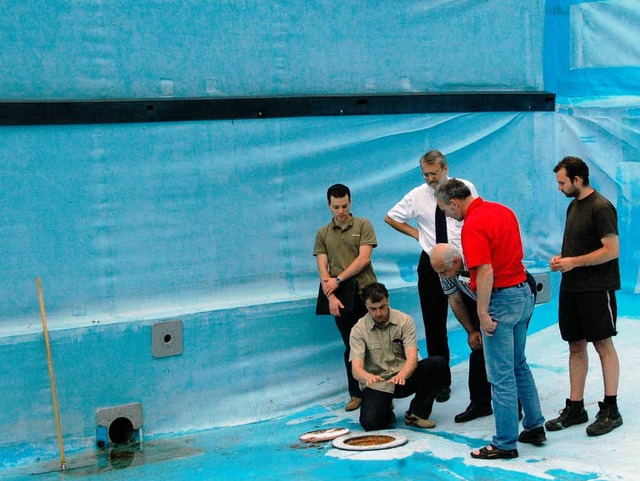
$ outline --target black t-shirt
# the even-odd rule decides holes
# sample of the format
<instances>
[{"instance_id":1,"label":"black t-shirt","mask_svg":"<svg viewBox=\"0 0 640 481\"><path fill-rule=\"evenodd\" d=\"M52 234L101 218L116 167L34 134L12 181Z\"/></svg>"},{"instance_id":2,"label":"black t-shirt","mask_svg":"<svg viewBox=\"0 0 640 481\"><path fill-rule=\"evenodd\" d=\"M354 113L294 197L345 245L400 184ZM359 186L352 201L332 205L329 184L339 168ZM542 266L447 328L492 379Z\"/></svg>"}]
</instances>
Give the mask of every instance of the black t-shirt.
<instances>
[{"instance_id":1,"label":"black t-shirt","mask_svg":"<svg viewBox=\"0 0 640 481\"><path fill-rule=\"evenodd\" d=\"M609 235L618 235L617 214L615 207L602 195L595 191L582 200L574 199L568 207L562 247L562 257L571 257L585 255L602 247L601 239ZM561 288L565 290L585 292L591 291L616 290L620 289L620 276L618 259L614 259L605 263L592 266L577 267L568 272L562 274Z\"/></svg>"}]
</instances>

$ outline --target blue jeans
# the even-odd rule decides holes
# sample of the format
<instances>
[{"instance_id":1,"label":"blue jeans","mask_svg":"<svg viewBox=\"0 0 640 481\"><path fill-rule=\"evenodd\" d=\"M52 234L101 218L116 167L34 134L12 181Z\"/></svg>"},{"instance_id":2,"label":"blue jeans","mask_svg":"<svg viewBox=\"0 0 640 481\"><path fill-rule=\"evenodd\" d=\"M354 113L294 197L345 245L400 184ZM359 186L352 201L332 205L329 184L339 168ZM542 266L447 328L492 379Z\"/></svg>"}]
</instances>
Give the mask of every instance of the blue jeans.
<instances>
[{"instance_id":1,"label":"blue jeans","mask_svg":"<svg viewBox=\"0 0 640 481\"><path fill-rule=\"evenodd\" d=\"M544 422L538 392L531 372L526 360L525 353L527 324L534 306L534 297L526 282L523 286L492 290L489 306L489 314L498 325L492 336L486 336L483 331L483 341L488 380L491 384L496 431L491 444L499 449L516 449L519 431L518 406L518 398L520 399L524 413L523 426L526 431L542 426Z\"/></svg>"}]
</instances>

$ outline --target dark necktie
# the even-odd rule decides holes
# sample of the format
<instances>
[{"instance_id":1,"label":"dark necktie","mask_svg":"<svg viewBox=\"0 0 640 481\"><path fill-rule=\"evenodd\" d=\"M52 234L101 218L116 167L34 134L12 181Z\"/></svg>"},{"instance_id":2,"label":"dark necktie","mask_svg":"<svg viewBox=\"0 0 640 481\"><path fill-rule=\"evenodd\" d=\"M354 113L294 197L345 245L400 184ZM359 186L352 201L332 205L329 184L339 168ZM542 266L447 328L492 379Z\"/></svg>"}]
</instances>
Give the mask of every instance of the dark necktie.
<instances>
[{"instance_id":1,"label":"dark necktie","mask_svg":"<svg viewBox=\"0 0 640 481\"><path fill-rule=\"evenodd\" d=\"M435 216L435 223L436 239L436 243L447 243L448 241L447 231L446 218L445 213L436 205Z\"/></svg>"}]
</instances>

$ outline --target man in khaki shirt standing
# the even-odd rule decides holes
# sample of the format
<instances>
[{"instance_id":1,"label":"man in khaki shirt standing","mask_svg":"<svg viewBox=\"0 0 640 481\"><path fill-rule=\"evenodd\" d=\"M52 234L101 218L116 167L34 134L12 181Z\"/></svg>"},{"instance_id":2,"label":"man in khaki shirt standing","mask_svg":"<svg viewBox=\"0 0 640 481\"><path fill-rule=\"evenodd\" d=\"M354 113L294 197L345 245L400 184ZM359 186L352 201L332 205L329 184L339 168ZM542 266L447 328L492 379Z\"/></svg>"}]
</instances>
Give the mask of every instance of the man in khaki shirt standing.
<instances>
[{"instance_id":1,"label":"man in khaki shirt standing","mask_svg":"<svg viewBox=\"0 0 640 481\"><path fill-rule=\"evenodd\" d=\"M362 395L360 422L364 430L368 431L389 428L395 421L392 400L415 394L405 415L405 424L422 428L433 428L437 424L429 418L437 392L441 385L448 362L442 356L434 356L418 361L418 353L415 323L411 317L397 310L390 308L388 292L383 284L375 282L367 286L361 294L368 312L352 329L350 339L350 356L354 377L360 384Z\"/></svg>"},{"instance_id":2,"label":"man in khaki shirt standing","mask_svg":"<svg viewBox=\"0 0 640 481\"><path fill-rule=\"evenodd\" d=\"M333 219L317 231L314 245L313 254L316 258L323 293L327 298L330 312L334 317L345 347L344 358L350 398L345 407L346 411L352 411L358 409L361 403L361 394L358 382L353 378L349 354L349 338L351 329L361 317L367 313L366 308L359 295L366 285L376 281L376 277L371 261L372 251L377 245L374 228L368 219L354 216L351 212L351 193L349 188L342 184L333 184L327 191L327 203ZM357 293L352 308L347 310L337 294L341 283L357 281Z\"/></svg>"}]
</instances>

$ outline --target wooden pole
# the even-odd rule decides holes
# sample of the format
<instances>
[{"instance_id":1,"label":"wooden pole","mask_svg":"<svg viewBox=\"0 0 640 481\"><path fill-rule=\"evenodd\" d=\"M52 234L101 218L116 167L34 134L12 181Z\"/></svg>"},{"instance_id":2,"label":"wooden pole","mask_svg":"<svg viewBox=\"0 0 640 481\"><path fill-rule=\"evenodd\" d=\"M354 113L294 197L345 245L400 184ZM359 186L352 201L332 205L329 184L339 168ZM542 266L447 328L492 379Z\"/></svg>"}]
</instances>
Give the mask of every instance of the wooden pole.
<instances>
[{"instance_id":1,"label":"wooden pole","mask_svg":"<svg viewBox=\"0 0 640 481\"><path fill-rule=\"evenodd\" d=\"M42 285L40 277L36 277L36 280L42 320L45 344L46 348L49 375L51 387L53 407L54 412L60 457L61 471L66 470L66 465L60 417L55 379L49 338L47 324Z\"/></svg>"}]
</instances>

